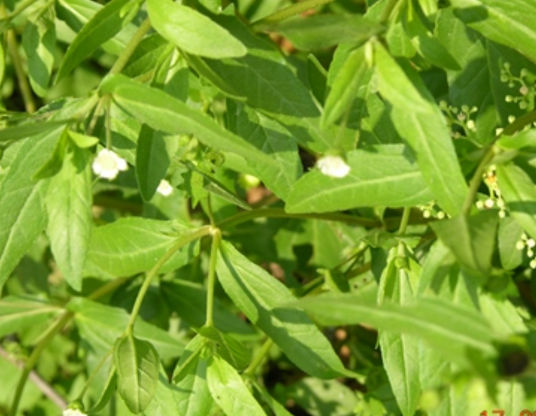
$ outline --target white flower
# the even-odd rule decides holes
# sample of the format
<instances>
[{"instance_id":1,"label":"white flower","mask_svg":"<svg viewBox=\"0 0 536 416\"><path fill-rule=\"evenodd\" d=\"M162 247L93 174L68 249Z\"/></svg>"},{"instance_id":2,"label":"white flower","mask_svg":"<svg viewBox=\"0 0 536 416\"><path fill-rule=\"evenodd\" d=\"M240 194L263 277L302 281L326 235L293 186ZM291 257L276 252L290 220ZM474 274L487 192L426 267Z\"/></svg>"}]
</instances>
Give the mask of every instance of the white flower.
<instances>
[{"instance_id":1,"label":"white flower","mask_svg":"<svg viewBox=\"0 0 536 416\"><path fill-rule=\"evenodd\" d=\"M114 152L110 150L106 149L102 149L94 160L92 166L93 171L97 176L111 180L115 179L120 171L126 171L128 167L127 163L124 159L120 157Z\"/></svg>"},{"instance_id":2,"label":"white flower","mask_svg":"<svg viewBox=\"0 0 536 416\"><path fill-rule=\"evenodd\" d=\"M68 408L63 411L63 416L87 416L86 414L77 409Z\"/></svg>"},{"instance_id":3,"label":"white flower","mask_svg":"<svg viewBox=\"0 0 536 416\"><path fill-rule=\"evenodd\" d=\"M157 189L157 192L166 197L170 195L172 193L173 189L173 188L169 182L167 180L163 179L160 183Z\"/></svg>"},{"instance_id":4,"label":"white flower","mask_svg":"<svg viewBox=\"0 0 536 416\"><path fill-rule=\"evenodd\" d=\"M346 163L340 156L327 155L317 161L316 165L320 170L322 174L333 177L340 178L347 176L350 171L350 167Z\"/></svg>"}]
</instances>

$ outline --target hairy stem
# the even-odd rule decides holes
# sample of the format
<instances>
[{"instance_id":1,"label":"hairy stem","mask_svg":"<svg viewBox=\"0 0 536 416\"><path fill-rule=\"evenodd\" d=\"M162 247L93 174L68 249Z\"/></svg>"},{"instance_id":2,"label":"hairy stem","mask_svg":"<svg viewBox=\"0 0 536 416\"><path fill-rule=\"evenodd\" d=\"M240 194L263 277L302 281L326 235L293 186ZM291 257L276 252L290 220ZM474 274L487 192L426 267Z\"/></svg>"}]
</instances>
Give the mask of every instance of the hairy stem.
<instances>
[{"instance_id":1,"label":"hairy stem","mask_svg":"<svg viewBox=\"0 0 536 416\"><path fill-rule=\"evenodd\" d=\"M145 296L153 279L158 273L162 267L176 252L189 243L209 234L214 231L212 226L204 226L189 234L187 234L179 238L175 244L162 256L151 270L147 274L138 294L130 316L130 319L126 329L126 334L132 334L134 324L138 315Z\"/></svg>"},{"instance_id":2,"label":"hairy stem","mask_svg":"<svg viewBox=\"0 0 536 416\"><path fill-rule=\"evenodd\" d=\"M14 30L9 30L7 33L7 44L18 82L19 87L24 103L26 111L30 114L36 112L36 107L29 83L20 58L16 36Z\"/></svg>"},{"instance_id":3,"label":"hairy stem","mask_svg":"<svg viewBox=\"0 0 536 416\"><path fill-rule=\"evenodd\" d=\"M411 207L405 207L403 213L398 233L398 235L403 236L405 233L409 222L409 218L411 213Z\"/></svg>"},{"instance_id":4,"label":"hairy stem","mask_svg":"<svg viewBox=\"0 0 536 416\"><path fill-rule=\"evenodd\" d=\"M206 326L213 326L214 320L213 321L214 303L214 292L216 280L216 261L221 239L221 232L217 229L215 229L212 236L212 242L209 266L208 281L207 295Z\"/></svg>"},{"instance_id":5,"label":"hairy stem","mask_svg":"<svg viewBox=\"0 0 536 416\"><path fill-rule=\"evenodd\" d=\"M265 342L261 347L252 361L243 374L245 376L253 376L255 372L265 358L273 344L272 338L268 338Z\"/></svg>"},{"instance_id":6,"label":"hairy stem","mask_svg":"<svg viewBox=\"0 0 536 416\"><path fill-rule=\"evenodd\" d=\"M137 31L132 38L114 64L110 71L110 74L118 74L124 69L135 50L144 37L151 28L151 21L147 18L140 26Z\"/></svg>"},{"instance_id":7,"label":"hairy stem","mask_svg":"<svg viewBox=\"0 0 536 416\"><path fill-rule=\"evenodd\" d=\"M489 147L484 154L469 183L469 189L462 209L462 213L466 216L470 215L472 206L482 179L482 177L488 165L494 157L494 150L493 146L489 146Z\"/></svg>"}]
</instances>

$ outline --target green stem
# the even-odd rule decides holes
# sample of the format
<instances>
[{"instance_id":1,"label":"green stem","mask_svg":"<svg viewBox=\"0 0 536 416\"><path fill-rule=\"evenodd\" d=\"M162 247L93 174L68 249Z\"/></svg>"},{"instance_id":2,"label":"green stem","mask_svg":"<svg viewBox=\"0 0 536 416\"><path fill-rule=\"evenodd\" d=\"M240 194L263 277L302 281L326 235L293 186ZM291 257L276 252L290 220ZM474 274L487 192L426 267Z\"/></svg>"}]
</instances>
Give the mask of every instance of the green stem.
<instances>
[{"instance_id":1,"label":"green stem","mask_svg":"<svg viewBox=\"0 0 536 416\"><path fill-rule=\"evenodd\" d=\"M212 242L210 258L209 265L208 282L207 295L207 300L206 321L205 326L213 326L214 320L213 321L214 303L214 292L216 280L216 266L217 256L221 240L221 233L219 229L215 229L212 236Z\"/></svg>"},{"instance_id":2,"label":"green stem","mask_svg":"<svg viewBox=\"0 0 536 416\"><path fill-rule=\"evenodd\" d=\"M27 379L38 360L41 353L52 339L70 320L74 315L74 313L70 311L64 311L58 318L55 324L50 327L41 338L39 342L24 365L23 370L17 385L11 408L11 414L16 416L20 401ZM112 291L127 279L118 279L109 283L98 289L87 297L88 299L95 300L103 296Z\"/></svg>"},{"instance_id":3,"label":"green stem","mask_svg":"<svg viewBox=\"0 0 536 416\"><path fill-rule=\"evenodd\" d=\"M213 232L213 227L209 226L204 226L189 234L180 237L174 245L162 256L151 270L147 274L138 294L130 316L130 319L126 329L126 334L132 334L134 324L138 315L144 298L148 290L153 279L158 273L164 264L179 250L187 244Z\"/></svg>"},{"instance_id":4,"label":"green stem","mask_svg":"<svg viewBox=\"0 0 536 416\"><path fill-rule=\"evenodd\" d=\"M403 213L398 233L398 235L403 236L405 233L408 225L411 212L411 207L405 207Z\"/></svg>"},{"instance_id":5,"label":"green stem","mask_svg":"<svg viewBox=\"0 0 536 416\"><path fill-rule=\"evenodd\" d=\"M470 215L472 206L478 190L482 180L482 177L488 165L494 157L494 148L491 144L487 150L482 158L471 179L469 185L469 189L462 209L462 213L466 216Z\"/></svg>"},{"instance_id":6,"label":"green stem","mask_svg":"<svg viewBox=\"0 0 536 416\"><path fill-rule=\"evenodd\" d=\"M151 27L151 21L147 18L140 26L137 31L132 38L114 64L110 71L110 74L118 74L124 69L128 62L130 58Z\"/></svg>"},{"instance_id":7,"label":"green stem","mask_svg":"<svg viewBox=\"0 0 536 416\"><path fill-rule=\"evenodd\" d=\"M313 8L330 3L335 0L304 0L281 10L274 13L260 20L253 23L253 26L257 27L261 26L268 25L282 21Z\"/></svg>"},{"instance_id":8,"label":"green stem","mask_svg":"<svg viewBox=\"0 0 536 416\"><path fill-rule=\"evenodd\" d=\"M77 399L75 400L82 400L84 395L88 388L91 384L94 379L113 352L113 348L106 353L92 373L86 382L83 388L79 394Z\"/></svg>"},{"instance_id":9,"label":"green stem","mask_svg":"<svg viewBox=\"0 0 536 416\"><path fill-rule=\"evenodd\" d=\"M18 49L18 45L14 30L9 30L7 33L7 44L15 71L19 87L25 106L26 111L30 114L36 112L36 107L28 80L21 61Z\"/></svg>"},{"instance_id":10,"label":"green stem","mask_svg":"<svg viewBox=\"0 0 536 416\"><path fill-rule=\"evenodd\" d=\"M262 346L248 367L243 373L244 376L253 376L255 372L262 362L272 346L273 342L271 338L268 338Z\"/></svg>"},{"instance_id":11,"label":"green stem","mask_svg":"<svg viewBox=\"0 0 536 416\"><path fill-rule=\"evenodd\" d=\"M375 227L383 225L379 221L371 219L363 218L345 214L333 213L318 214L314 213L308 214L296 214L286 213L282 208L270 208L266 209L261 209L242 212L226 219L217 224L217 228L224 228L233 226L257 218L265 217L276 218L292 218L315 219L343 222L369 227Z\"/></svg>"},{"instance_id":12,"label":"green stem","mask_svg":"<svg viewBox=\"0 0 536 416\"><path fill-rule=\"evenodd\" d=\"M26 9L38 1L39 0L27 0L23 2L12 12L12 13L5 17L6 20L12 20L15 18Z\"/></svg>"},{"instance_id":13,"label":"green stem","mask_svg":"<svg viewBox=\"0 0 536 416\"><path fill-rule=\"evenodd\" d=\"M523 129L526 126L531 124L536 121L536 110L534 110L515 119L514 122L505 127L502 134L507 136L512 135L518 131Z\"/></svg>"},{"instance_id":14,"label":"green stem","mask_svg":"<svg viewBox=\"0 0 536 416\"><path fill-rule=\"evenodd\" d=\"M112 137L111 114L111 97L108 95L104 97L105 103L105 127L106 145L106 149L111 151L112 147Z\"/></svg>"}]
</instances>

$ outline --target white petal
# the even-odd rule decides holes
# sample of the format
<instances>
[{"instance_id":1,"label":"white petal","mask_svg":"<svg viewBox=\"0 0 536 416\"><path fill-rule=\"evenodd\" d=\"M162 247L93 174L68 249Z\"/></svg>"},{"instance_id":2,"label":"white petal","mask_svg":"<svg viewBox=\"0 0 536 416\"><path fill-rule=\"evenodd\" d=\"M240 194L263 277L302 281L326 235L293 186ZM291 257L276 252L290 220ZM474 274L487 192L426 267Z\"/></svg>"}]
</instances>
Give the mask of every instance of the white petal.
<instances>
[{"instance_id":1,"label":"white petal","mask_svg":"<svg viewBox=\"0 0 536 416\"><path fill-rule=\"evenodd\" d=\"M168 196L172 193L173 189L173 188L168 181L164 179L163 181L162 179L157 189L157 192L164 196Z\"/></svg>"},{"instance_id":2,"label":"white petal","mask_svg":"<svg viewBox=\"0 0 536 416\"><path fill-rule=\"evenodd\" d=\"M350 171L350 167L346 163L341 157L337 156L328 155L318 160L316 164L322 174L332 177L341 178L347 176Z\"/></svg>"}]
</instances>

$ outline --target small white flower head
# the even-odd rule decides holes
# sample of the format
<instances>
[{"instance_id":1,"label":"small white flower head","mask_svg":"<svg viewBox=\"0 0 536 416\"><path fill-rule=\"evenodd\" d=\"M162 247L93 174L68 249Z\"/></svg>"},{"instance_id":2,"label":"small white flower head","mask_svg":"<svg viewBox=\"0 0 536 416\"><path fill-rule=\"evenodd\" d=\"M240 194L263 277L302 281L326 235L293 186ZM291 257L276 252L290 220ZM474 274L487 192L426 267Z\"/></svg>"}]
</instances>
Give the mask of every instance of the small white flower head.
<instances>
[{"instance_id":1,"label":"small white flower head","mask_svg":"<svg viewBox=\"0 0 536 416\"><path fill-rule=\"evenodd\" d=\"M445 212L441 211L440 210L437 214L437 218L441 220L445 218L446 215Z\"/></svg>"},{"instance_id":2,"label":"small white flower head","mask_svg":"<svg viewBox=\"0 0 536 416\"><path fill-rule=\"evenodd\" d=\"M423 209L423 217L426 218L430 218L431 216L431 211L429 209L425 209L424 211Z\"/></svg>"},{"instance_id":3,"label":"small white flower head","mask_svg":"<svg viewBox=\"0 0 536 416\"><path fill-rule=\"evenodd\" d=\"M160 183L157 189L157 192L166 197L170 195L173 191L173 187L171 185L167 180L163 179Z\"/></svg>"},{"instance_id":4,"label":"small white flower head","mask_svg":"<svg viewBox=\"0 0 536 416\"><path fill-rule=\"evenodd\" d=\"M483 209L484 207L484 202L480 200L479 199L476 203L476 207L479 209Z\"/></svg>"},{"instance_id":5,"label":"small white flower head","mask_svg":"<svg viewBox=\"0 0 536 416\"><path fill-rule=\"evenodd\" d=\"M524 249L525 245L524 241L521 240L516 242L516 249L520 251Z\"/></svg>"},{"instance_id":6,"label":"small white flower head","mask_svg":"<svg viewBox=\"0 0 536 416\"><path fill-rule=\"evenodd\" d=\"M111 180L115 179L120 171L126 171L128 168L127 163L124 159L120 157L114 152L110 150L106 149L102 149L94 160L92 166L93 172L99 177Z\"/></svg>"},{"instance_id":7,"label":"small white flower head","mask_svg":"<svg viewBox=\"0 0 536 416\"><path fill-rule=\"evenodd\" d=\"M489 209L493 207L495 203L493 199L489 198L484 202L485 207Z\"/></svg>"},{"instance_id":8,"label":"small white flower head","mask_svg":"<svg viewBox=\"0 0 536 416\"><path fill-rule=\"evenodd\" d=\"M534 248L536 245L536 241L533 239L531 238L527 240L526 243L529 248Z\"/></svg>"},{"instance_id":9,"label":"small white flower head","mask_svg":"<svg viewBox=\"0 0 536 416\"><path fill-rule=\"evenodd\" d=\"M350 168L342 157L334 155L326 155L317 161L316 166L320 169L321 173L327 176L338 178L342 178L348 175Z\"/></svg>"},{"instance_id":10,"label":"small white flower head","mask_svg":"<svg viewBox=\"0 0 536 416\"><path fill-rule=\"evenodd\" d=\"M536 260L531 260L529 264L532 269L536 269Z\"/></svg>"},{"instance_id":11,"label":"small white flower head","mask_svg":"<svg viewBox=\"0 0 536 416\"><path fill-rule=\"evenodd\" d=\"M78 409L70 408L68 408L63 410L63 416L87 416L87 415Z\"/></svg>"}]
</instances>

